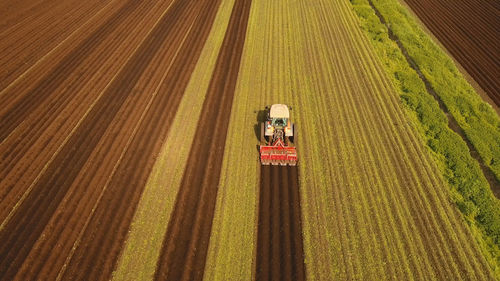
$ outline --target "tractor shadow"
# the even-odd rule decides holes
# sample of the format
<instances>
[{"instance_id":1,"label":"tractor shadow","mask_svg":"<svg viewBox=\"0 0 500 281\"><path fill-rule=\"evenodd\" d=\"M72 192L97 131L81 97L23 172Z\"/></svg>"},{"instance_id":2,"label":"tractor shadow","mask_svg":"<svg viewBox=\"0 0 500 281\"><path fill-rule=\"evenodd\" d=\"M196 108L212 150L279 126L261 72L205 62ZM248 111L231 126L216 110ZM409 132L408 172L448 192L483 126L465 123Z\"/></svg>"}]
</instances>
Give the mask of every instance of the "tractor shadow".
<instances>
[{"instance_id":1,"label":"tractor shadow","mask_svg":"<svg viewBox=\"0 0 500 281\"><path fill-rule=\"evenodd\" d=\"M254 124L254 131L256 139L256 140L260 142L260 124L266 121L267 117L267 110L259 110L253 112L257 114L256 117L257 124Z\"/></svg>"},{"instance_id":2,"label":"tractor shadow","mask_svg":"<svg viewBox=\"0 0 500 281\"><path fill-rule=\"evenodd\" d=\"M256 114L256 119L257 123L254 124L254 129L255 137L258 142L258 143L256 146L257 151L259 151L260 141L260 124L266 121L267 117L267 110L257 110L253 112Z\"/></svg>"}]
</instances>

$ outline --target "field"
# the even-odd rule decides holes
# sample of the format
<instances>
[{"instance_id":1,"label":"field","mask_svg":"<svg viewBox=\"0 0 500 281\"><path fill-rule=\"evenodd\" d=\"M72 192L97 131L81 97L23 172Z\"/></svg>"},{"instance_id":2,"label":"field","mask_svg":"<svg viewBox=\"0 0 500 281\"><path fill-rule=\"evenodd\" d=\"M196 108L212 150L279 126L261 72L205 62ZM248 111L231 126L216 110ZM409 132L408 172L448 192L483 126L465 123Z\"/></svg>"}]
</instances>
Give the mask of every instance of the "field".
<instances>
[{"instance_id":1,"label":"field","mask_svg":"<svg viewBox=\"0 0 500 281\"><path fill-rule=\"evenodd\" d=\"M352 279L384 280L493 279L494 273L466 220L453 201L446 176L421 135L419 127L405 109L369 38L365 35L349 1L181 0L151 1L59 1L23 0L12 3L0 3L0 105L0 280L61 280L249 280L300 279L319 280ZM298 126L298 167L261 167L258 161L258 121L264 106L275 103L292 105L291 118Z\"/></svg>"}]
</instances>

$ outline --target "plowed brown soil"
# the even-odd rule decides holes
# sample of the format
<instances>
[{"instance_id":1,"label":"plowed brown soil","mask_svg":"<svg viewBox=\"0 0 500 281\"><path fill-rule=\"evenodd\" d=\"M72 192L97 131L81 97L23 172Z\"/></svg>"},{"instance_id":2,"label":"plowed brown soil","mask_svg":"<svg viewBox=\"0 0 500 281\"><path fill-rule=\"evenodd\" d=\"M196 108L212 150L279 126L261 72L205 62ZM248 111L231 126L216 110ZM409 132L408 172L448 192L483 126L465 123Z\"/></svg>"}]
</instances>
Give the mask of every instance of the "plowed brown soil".
<instances>
[{"instance_id":1,"label":"plowed brown soil","mask_svg":"<svg viewBox=\"0 0 500 281\"><path fill-rule=\"evenodd\" d=\"M0 65L2 65L2 70L0 73L0 91L3 89L64 40L73 32L94 16L100 10L105 6L109 4L109 1L59 1L54 0L50 1L18 1L24 3L18 6L19 3L14 3L15 6L11 8L11 12L7 14L0 25L0 34L10 40L0 40Z\"/></svg>"},{"instance_id":2,"label":"plowed brown soil","mask_svg":"<svg viewBox=\"0 0 500 281\"><path fill-rule=\"evenodd\" d=\"M465 69L478 83L497 105L500 105L500 41L500 11L498 2L477 0L465 1L430 0L404 0L422 21Z\"/></svg>"},{"instance_id":3,"label":"plowed brown soil","mask_svg":"<svg viewBox=\"0 0 500 281\"><path fill-rule=\"evenodd\" d=\"M158 3L154 1L129 1L120 6L104 11L105 19L83 40L78 43L58 62L46 61L44 74L36 84L12 84L7 91L15 88L23 90L10 95L2 95L1 129L2 170L0 248L0 280L57 279L109 279L143 188L199 55L209 32L218 7L209 1L200 2L173 0ZM114 73L108 74L94 73L104 61ZM111 56L114 51L126 59ZM76 77L85 77L86 81L72 80Z\"/></svg>"},{"instance_id":4,"label":"plowed brown soil","mask_svg":"<svg viewBox=\"0 0 500 281\"><path fill-rule=\"evenodd\" d=\"M223 42L206 96L197 129L197 134L194 139L177 197L175 206L169 222L155 276L156 280L202 280L216 200L224 149L232 102L234 94L246 32L248 18L251 4L251 0L237 0L234 5L227 31Z\"/></svg>"},{"instance_id":5,"label":"plowed brown soil","mask_svg":"<svg viewBox=\"0 0 500 281\"><path fill-rule=\"evenodd\" d=\"M261 166L258 235L256 265L256 280L305 280L304 257L303 251L301 221L299 189L298 180L298 167L269 166Z\"/></svg>"}]
</instances>

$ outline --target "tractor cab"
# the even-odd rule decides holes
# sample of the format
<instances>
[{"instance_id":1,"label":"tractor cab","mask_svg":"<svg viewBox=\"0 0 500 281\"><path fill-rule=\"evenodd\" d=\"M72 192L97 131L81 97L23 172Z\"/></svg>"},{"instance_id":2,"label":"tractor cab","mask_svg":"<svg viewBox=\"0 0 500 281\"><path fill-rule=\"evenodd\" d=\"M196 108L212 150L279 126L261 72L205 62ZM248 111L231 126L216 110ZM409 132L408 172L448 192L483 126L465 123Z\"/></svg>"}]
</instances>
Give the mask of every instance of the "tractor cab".
<instances>
[{"instance_id":1,"label":"tractor cab","mask_svg":"<svg viewBox=\"0 0 500 281\"><path fill-rule=\"evenodd\" d=\"M286 137L293 137L293 124L290 122L289 117L290 115L288 106L284 104L275 104L270 107L265 107L269 110L267 119L268 119L265 123L265 136L270 137L274 135L277 130L281 130Z\"/></svg>"}]
</instances>

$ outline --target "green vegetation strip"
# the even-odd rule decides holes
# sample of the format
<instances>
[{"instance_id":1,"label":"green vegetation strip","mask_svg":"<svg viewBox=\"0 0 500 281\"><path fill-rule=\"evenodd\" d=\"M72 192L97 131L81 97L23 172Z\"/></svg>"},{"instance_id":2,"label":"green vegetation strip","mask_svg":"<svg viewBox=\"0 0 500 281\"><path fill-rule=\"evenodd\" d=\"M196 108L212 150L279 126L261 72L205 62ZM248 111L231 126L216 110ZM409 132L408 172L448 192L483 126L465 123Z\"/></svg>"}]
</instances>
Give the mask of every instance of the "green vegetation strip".
<instances>
[{"instance_id":1,"label":"green vegetation strip","mask_svg":"<svg viewBox=\"0 0 500 281\"><path fill-rule=\"evenodd\" d=\"M500 276L500 203L494 196L478 164L471 156L465 142L448 127L447 117L441 110L438 103L426 90L424 83L410 66L396 43L390 39L387 27L381 22L367 0L351 0L352 5L361 22L361 26L369 38L388 75L398 91L409 116L420 132L451 187L451 197L464 216L496 276ZM486 165L494 172L498 181L500 173L500 122L497 115L488 104L484 103L460 74L450 58L426 35L397 0L374 0L373 4L388 23L391 29L411 56L433 88L481 156Z\"/></svg>"}]
</instances>

